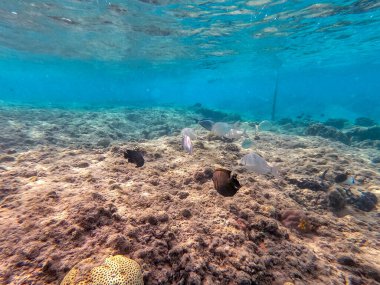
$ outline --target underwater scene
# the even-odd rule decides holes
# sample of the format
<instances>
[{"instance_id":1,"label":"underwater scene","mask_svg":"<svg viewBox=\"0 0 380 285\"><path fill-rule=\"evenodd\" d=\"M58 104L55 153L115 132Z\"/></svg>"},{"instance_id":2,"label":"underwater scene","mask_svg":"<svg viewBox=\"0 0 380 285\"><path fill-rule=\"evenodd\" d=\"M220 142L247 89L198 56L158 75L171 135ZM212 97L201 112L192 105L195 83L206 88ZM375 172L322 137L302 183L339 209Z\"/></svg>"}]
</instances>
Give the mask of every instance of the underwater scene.
<instances>
[{"instance_id":1,"label":"underwater scene","mask_svg":"<svg viewBox=\"0 0 380 285\"><path fill-rule=\"evenodd\" d=\"M0 5L0 285L218 285L374 285L380 283L380 0L214 0L181 1L175 0L1 0Z\"/></svg>"}]
</instances>

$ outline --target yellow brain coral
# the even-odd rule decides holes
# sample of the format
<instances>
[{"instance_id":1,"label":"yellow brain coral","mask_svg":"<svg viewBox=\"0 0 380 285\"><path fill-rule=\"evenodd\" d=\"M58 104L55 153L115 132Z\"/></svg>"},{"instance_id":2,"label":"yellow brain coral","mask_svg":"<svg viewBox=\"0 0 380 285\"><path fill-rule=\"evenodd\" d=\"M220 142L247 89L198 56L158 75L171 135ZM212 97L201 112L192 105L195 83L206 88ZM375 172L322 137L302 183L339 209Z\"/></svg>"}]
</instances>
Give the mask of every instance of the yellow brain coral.
<instances>
[{"instance_id":1,"label":"yellow brain coral","mask_svg":"<svg viewBox=\"0 0 380 285\"><path fill-rule=\"evenodd\" d=\"M117 255L115 256L111 256L105 259L104 264L99 266L93 267L90 271L88 265L91 259L86 259L82 261L69 271L61 283L61 285L143 285L143 278L140 266L137 262L121 255Z\"/></svg>"}]
</instances>

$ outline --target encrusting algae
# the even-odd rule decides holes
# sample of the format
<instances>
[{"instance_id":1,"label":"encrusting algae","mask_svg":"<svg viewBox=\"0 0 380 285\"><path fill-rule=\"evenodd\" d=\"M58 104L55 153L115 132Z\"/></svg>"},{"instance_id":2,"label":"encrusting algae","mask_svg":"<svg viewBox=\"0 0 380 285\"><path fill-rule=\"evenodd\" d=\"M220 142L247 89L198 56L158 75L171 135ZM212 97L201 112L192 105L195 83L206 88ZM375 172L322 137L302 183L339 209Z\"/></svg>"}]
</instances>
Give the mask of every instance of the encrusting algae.
<instances>
[{"instance_id":1,"label":"encrusting algae","mask_svg":"<svg viewBox=\"0 0 380 285\"><path fill-rule=\"evenodd\" d=\"M61 285L143 285L144 283L141 269L139 264L133 260L120 255L115 256L111 256L105 259L104 265L97 266L92 268L92 270L90 265L92 260L93 259L89 258L81 261L68 272L60 284Z\"/></svg>"}]
</instances>

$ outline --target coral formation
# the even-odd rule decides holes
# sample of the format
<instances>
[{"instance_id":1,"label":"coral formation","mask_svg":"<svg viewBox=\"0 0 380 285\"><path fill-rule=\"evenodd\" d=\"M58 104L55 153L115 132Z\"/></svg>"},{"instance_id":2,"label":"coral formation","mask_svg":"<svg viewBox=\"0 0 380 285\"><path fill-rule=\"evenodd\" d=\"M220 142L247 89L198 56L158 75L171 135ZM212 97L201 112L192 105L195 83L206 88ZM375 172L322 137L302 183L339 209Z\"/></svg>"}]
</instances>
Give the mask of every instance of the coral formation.
<instances>
[{"instance_id":1,"label":"coral formation","mask_svg":"<svg viewBox=\"0 0 380 285\"><path fill-rule=\"evenodd\" d=\"M335 211L339 211L343 209L346 205L346 199L344 194L337 190L333 190L328 194L329 206Z\"/></svg>"},{"instance_id":2,"label":"coral formation","mask_svg":"<svg viewBox=\"0 0 380 285\"><path fill-rule=\"evenodd\" d=\"M345 125L348 121L347 119L343 119L341 118L337 119L333 119L331 118L327 120L324 124L324 125L334 127L338 129L343 129Z\"/></svg>"},{"instance_id":3,"label":"coral formation","mask_svg":"<svg viewBox=\"0 0 380 285\"><path fill-rule=\"evenodd\" d=\"M357 141L370 140L380 140L380 126L374 126L366 128L363 127L355 128L351 130L346 134L353 138L351 139Z\"/></svg>"},{"instance_id":4,"label":"coral formation","mask_svg":"<svg viewBox=\"0 0 380 285\"><path fill-rule=\"evenodd\" d=\"M363 117L358 117L357 119L356 117L354 124L358 126L369 127L376 125L376 122L373 120L369 118Z\"/></svg>"},{"instance_id":5,"label":"coral formation","mask_svg":"<svg viewBox=\"0 0 380 285\"><path fill-rule=\"evenodd\" d=\"M104 265L96 266L90 269L93 261L91 258L86 259L80 262L69 271L60 284L61 285L144 285L141 269L137 262L121 255L117 255L115 256L111 256L105 259Z\"/></svg>"},{"instance_id":6,"label":"coral formation","mask_svg":"<svg viewBox=\"0 0 380 285\"><path fill-rule=\"evenodd\" d=\"M200 104L196 104L192 107L194 111L194 112L199 114L203 116L203 118L207 118L216 121L240 121L242 117L238 114L233 114L211 109L204 107Z\"/></svg>"},{"instance_id":7,"label":"coral formation","mask_svg":"<svg viewBox=\"0 0 380 285\"><path fill-rule=\"evenodd\" d=\"M305 133L306 135L317 136L321 136L321 137L339 141L345 144L350 144L350 139L347 135L333 127L322 125L324 124L316 123L318 124L313 124L307 127L306 131L305 129Z\"/></svg>"},{"instance_id":8,"label":"coral formation","mask_svg":"<svg viewBox=\"0 0 380 285\"><path fill-rule=\"evenodd\" d=\"M362 192L359 197L355 198L353 204L359 209L368 212L374 209L378 201L376 195L370 192Z\"/></svg>"},{"instance_id":9,"label":"coral formation","mask_svg":"<svg viewBox=\"0 0 380 285\"><path fill-rule=\"evenodd\" d=\"M325 185L321 182L309 179L302 179L298 180L298 179L289 178L287 179L290 184L293 184L302 189L309 189L315 191L325 191L326 189L326 185Z\"/></svg>"},{"instance_id":10,"label":"coral formation","mask_svg":"<svg viewBox=\"0 0 380 285\"><path fill-rule=\"evenodd\" d=\"M280 217L280 219L283 224L284 225L289 228L298 230L300 232L306 233L312 231L314 228L311 223L309 219L304 212L300 210L299 210L292 209L281 212Z\"/></svg>"}]
</instances>

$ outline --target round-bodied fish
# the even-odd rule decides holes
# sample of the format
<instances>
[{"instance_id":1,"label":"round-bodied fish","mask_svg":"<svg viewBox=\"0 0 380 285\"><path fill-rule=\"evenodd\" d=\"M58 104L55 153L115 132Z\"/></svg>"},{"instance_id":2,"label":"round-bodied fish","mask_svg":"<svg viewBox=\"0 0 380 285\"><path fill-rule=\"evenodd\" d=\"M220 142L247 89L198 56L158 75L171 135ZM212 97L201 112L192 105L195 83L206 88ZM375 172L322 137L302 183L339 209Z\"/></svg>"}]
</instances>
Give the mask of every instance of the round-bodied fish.
<instances>
[{"instance_id":1,"label":"round-bodied fish","mask_svg":"<svg viewBox=\"0 0 380 285\"><path fill-rule=\"evenodd\" d=\"M203 119L201 120L197 120L197 123L207 130L210 131L211 131L214 124L215 123L211 120L207 119Z\"/></svg>"},{"instance_id":2,"label":"round-bodied fish","mask_svg":"<svg viewBox=\"0 0 380 285\"><path fill-rule=\"evenodd\" d=\"M229 133L229 132L232 128L232 125L227 123L221 122L216 122L212 127L211 132L217 136L222 137Z\"/></svg>"},{"instance_id":3,"label":"round-bodied fish","mask_svg":"<svg viewBox=\"0 0 380 285\"><path fill-rule=\"evenodd\" d=\"M247 138L243 140L242 145L241 143L242 148L246 149L250 148L253 144L252 140L248 138Z\"/></svg>"}]
</instances>

